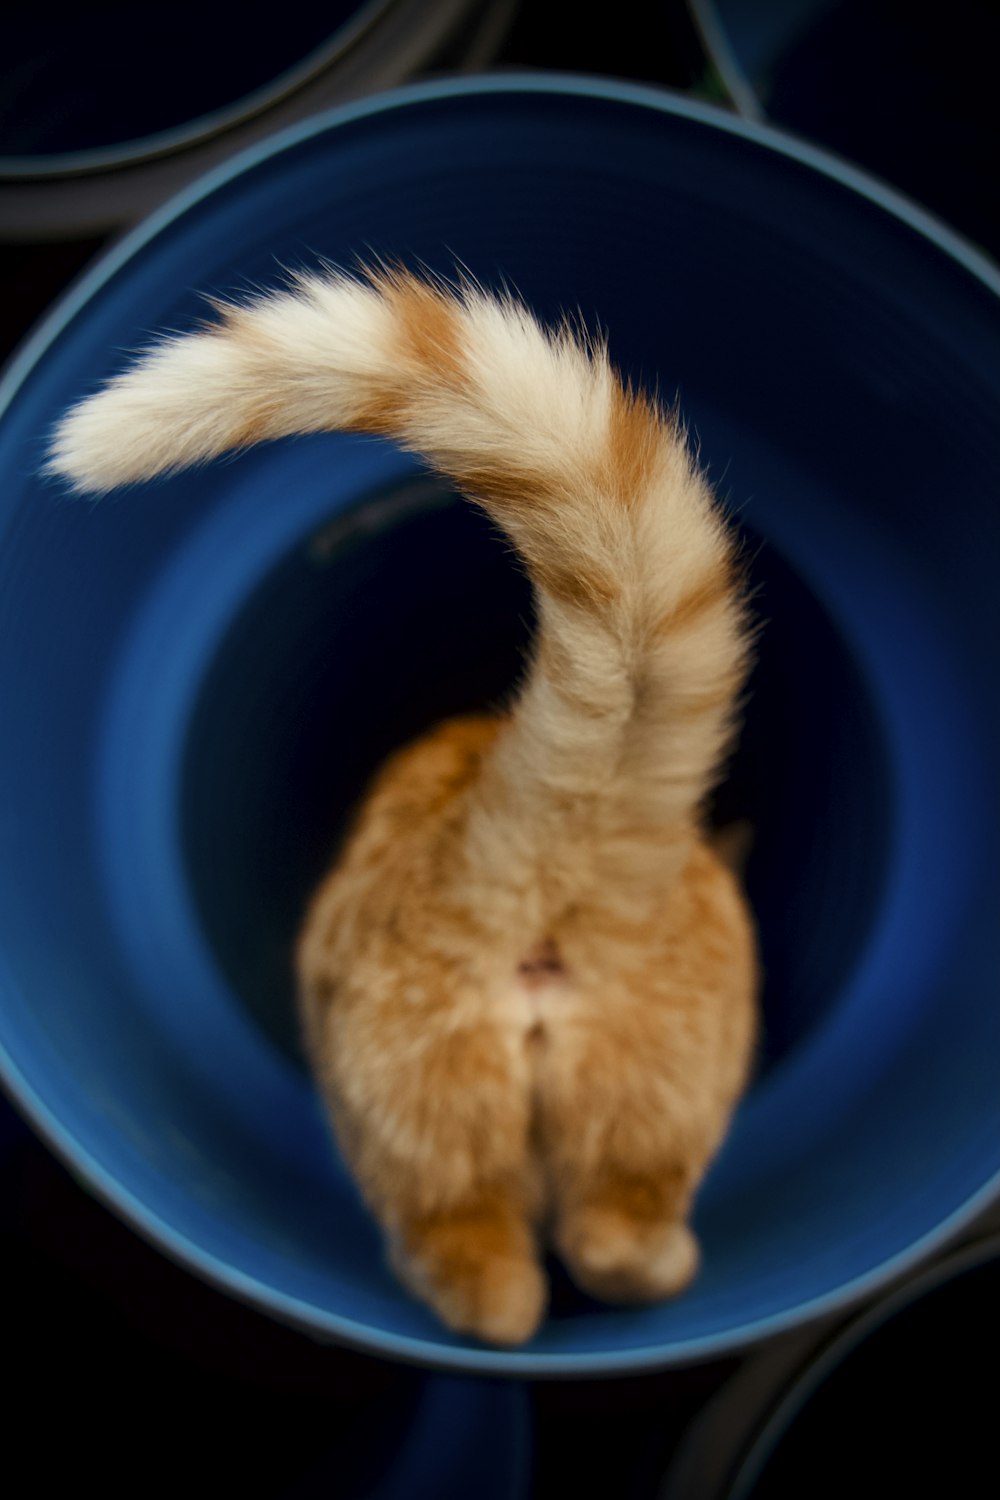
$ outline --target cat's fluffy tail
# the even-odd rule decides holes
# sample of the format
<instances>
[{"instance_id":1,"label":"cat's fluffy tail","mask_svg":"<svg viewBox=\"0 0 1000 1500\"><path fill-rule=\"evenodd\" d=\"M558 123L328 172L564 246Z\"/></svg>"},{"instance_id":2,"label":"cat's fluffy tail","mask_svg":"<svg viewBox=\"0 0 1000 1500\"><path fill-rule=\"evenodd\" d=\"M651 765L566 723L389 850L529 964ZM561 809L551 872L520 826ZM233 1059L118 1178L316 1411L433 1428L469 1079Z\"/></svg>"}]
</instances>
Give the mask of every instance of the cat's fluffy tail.
<instances>
[{"instance_id":1,"label":"cat's fluffy tail","mask_svg":"<svg viewBox=\"0 0 1000 1500\"><path fill-rule=\"evenodd\" d=\"M675 419L620 383L603 347L566 327L546 333L520 303L466 286L458 292L404 272L379 270L356 279L337 275L298 278L291 290L219 309L219 322L197 333L163 342L65 416L54 433L48 469L85 491L103 491L270 438L331 428L383 434L422 454L492 515L516 545L536 586L541 621L535 660L509 729L497 743L483 785L484 849L520 840L521 852L563 849L609 889L637 892L683 848L726 747L749 653L733 543Z\"/></svg>"}]
</instances>

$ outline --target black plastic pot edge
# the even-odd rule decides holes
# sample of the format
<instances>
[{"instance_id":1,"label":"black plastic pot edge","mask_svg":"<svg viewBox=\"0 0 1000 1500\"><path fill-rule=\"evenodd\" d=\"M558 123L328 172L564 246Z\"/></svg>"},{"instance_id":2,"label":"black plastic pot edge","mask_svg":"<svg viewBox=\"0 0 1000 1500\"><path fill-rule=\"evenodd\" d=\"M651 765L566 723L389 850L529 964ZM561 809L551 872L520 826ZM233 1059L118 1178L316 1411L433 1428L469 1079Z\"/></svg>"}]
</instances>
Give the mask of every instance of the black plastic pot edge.
<instances>
[{"instance_id":1,"label":"black plastic pot edge","mask_svg":"<svg viewBox=\"0 0 1000 1500\"><path fill-rule=\"evenodd\" d=\"M746 1500L780 1439L811 1396L838 1365L869 1336L898 1313L963 1272L1000 1257L1000 1201L998 1197L968 1233L845 1318L830 1315L803 1329L779 1336L748 1355L742 1367L722 1387L692 1423L657 1492L657 1500Z\"/></svg>"},{"instance_id":2,"label":"black plastic pot edge","mask_svg":"<svg viewBox=\"0 0 1000 1500\"><path fill-rule=\"evenodd\" d=\"M368 0L357 16L311 54L267 85L231 105L175 129L110 148L46 157L0 156L0 237L9 243L84 238L134 223L196 178L253 145L311 115L396 86L439 67L460 73L482 69L493 60L513 19L519 0L437 0L429 7L420 0Z\"/></svg>"}]
</instances>

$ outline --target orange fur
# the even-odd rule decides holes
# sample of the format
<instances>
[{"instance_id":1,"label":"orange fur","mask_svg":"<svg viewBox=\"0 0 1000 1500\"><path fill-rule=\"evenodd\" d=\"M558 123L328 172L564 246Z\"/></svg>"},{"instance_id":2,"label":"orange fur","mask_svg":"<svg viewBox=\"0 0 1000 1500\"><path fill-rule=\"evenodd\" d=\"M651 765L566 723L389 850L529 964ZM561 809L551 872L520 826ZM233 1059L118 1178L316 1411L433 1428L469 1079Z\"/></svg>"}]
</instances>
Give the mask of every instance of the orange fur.
<instances>
[{"instance_id":1,"label":"orange fur","mask_svg":"<svg viewBox=\"0 0 1000 1500\"><path fill-rule=\"evenodd\" d=\"M550 1240L579 1284L600 1297L630 1301L674 1295L695 1275L699 1250L687 1222L694 1196L745 1082L755 1027L756 956L752 920L733 871L739 848L716 850L700 829L701 808L733 733L734 707L748 664L747 630L733 544L676 422L621 385L603 350L564 330L547 335L520 305L468 288L456 293L397 271L302 280L292 292L229 310L214 329L162 345L62 421L49 466L84 488L102 489L271 436L328 426L379 432L419 451L493 515L519 549L538 593L539 631L531 671L509 714L450 721L394 756L375 778L338 860L310 904L295 955L308 1053L344 1154L385 1231L400 1278L453 1329L506 1345L529 1338L545 1312L541 1249Z\"/></svg>"}]
</instances>

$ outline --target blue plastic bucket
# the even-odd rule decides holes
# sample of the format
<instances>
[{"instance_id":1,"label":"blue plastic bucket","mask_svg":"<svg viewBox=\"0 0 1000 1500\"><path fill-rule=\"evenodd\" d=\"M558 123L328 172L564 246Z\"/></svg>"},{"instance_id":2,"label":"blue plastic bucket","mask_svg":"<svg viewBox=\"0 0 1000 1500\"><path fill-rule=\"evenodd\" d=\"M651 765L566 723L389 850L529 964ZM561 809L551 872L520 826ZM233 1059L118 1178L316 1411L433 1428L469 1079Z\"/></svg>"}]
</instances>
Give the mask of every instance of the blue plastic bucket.
<instances>
[{"instance_id":1,"label":"blue plastic bucket","mask_svg":"<svg viewBox=\"0 0 1000 1500\"><path fill-rule=\"evenodd\" d=\"M1000 1167L996 983L997 527L1000 288L995 273L942 228L865 178L769 131L651 91L588 80L513 77L422 85L312 121L205 179L126 239L66 298L8 373L0 420L0 1051L9 1088L48 1140L135 1226L207 1279L317 1334L452 1369L542 1374L637 1370L712 1355L847 1302L936 1246L990 1196ZM762 921L768 1029L758 1079L697 1205L705 1270L681 1300L637 1311L595 1307L558 1286L553 1316L526 1350L500 1353L451 1336L400 1289L383 1264L379 1237L337 1160L293 1040L289 947L307 892L329 858L348 803L385 751L443 713L495 699L516 672L531 601L489 529L388 444L337 436L281 443L90 506L35 478L50 423L155 330L202 319L200 295L278 281L283 267L371 252L511 281L543 316L574 308L609 330L613 355L630 375L679 396L711 471L753 538L764 632L746 732L718 813L746 813L758 826L749 884Z\"/></svg>"}]
</instances>

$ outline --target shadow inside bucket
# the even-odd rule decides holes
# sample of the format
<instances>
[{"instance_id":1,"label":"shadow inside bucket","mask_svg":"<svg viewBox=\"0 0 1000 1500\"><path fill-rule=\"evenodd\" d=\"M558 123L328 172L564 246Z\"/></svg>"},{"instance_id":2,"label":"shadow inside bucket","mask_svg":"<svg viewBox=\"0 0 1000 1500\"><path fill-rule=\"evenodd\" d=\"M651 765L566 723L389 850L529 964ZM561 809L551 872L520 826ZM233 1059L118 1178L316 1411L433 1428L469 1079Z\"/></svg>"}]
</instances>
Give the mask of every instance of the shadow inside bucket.
<instances>
[{"instance_id":1,"label":"shadow inside bucket","mask_svg":"<svg viewBox=\"0 0 1000 1500\"><path fill-rule=\"evenodd\" d=\"M308 538L281 560L235 618L208 671L191 721L183 780L182 835L195 904L225 976L254 1019L280 1048L301 1062L291 968L292 945L309 895L326 869L368 779L387 754L449 715L494 708L508 700L524 668L533 626L532 592L510 549L487 519L429 477L369 500ZM763 627L740 744L712 809L716 823L749 818L755 834L747 881L760 926L766 1022L760 1069L780 1059L825 1016L861 950L876 907L888 849L888 779L872 705L845 643L814 596L773 548L747 538L756 610Z\"/></svg>"}]
</instances>

